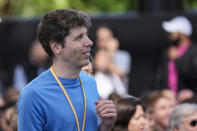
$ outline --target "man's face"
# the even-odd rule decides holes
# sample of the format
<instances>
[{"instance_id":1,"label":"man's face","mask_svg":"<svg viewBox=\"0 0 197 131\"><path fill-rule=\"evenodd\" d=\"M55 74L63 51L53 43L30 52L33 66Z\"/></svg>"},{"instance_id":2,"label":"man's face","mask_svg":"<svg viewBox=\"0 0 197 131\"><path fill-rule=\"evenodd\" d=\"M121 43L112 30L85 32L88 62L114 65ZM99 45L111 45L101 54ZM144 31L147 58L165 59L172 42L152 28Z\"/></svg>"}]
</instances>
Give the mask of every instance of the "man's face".
<instances>
[{"instance_id":1,"label":"man's face","mask_svg":"<svg viewBox=\"0 0 197 131\"><path fill-rule=\"evenodd\" d=\"M193 114L185 117L183 121L183 127L182 125L183 131L197 131L197 112Z\"/></svg>"},{"instance_id":2,"label":"man's face","mask_svg":"<svg viewBox=\"0 0 197 131\"><path fill-rule=\"evenodd\" d=\"M171 41L173 45L177 46L179 44L181 37L180 38L180 33L176 32L172 33L169 33L169 38Z\"/></svg>"},{"instance_id":3,"label":"man's face","mask_svg":"<svg viewBox=\"0 0 197 131\"><path fill-rule=\"evenodd\" d=\"M81 27L78 26L71 29L69 34L65 39L64 48L62 48L61 53L61 59L66 63L73 67L70 68L74 68L76 67L77 69L81 69L82 66L88 65L89 61L90 54L91 48L92 44L93 45L92 41L88 38L87 34L87 30L86 27L83 26Z\"/></svg>"},{"instance_id":4,"label":"man's face","mask_svg":"<svg viewBox=\"0 0 197 131\"><path fill-rule=\"evenodd\" d=\"M153 108L153 119L154 119L156 124L159 126L164 127L162 128L167 128L169 123L169 115L171 111L171 106L167 98L163 97L161 97L155 104Z\"/></svg>"}]
</instances>

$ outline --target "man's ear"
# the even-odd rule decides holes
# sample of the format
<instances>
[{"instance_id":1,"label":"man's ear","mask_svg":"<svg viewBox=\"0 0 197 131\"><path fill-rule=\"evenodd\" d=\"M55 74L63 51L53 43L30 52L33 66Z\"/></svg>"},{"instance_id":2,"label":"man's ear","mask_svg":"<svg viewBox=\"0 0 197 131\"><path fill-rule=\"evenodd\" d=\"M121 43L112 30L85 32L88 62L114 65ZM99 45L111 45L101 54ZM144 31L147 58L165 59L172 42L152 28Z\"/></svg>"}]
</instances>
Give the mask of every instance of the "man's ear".
<instances>
[{"instance_id":1,"label":"man's ear","mask_svg":"<svg viewBox=\"0 0 197 131\"><path fill-rule=\"evenodd\" d=\"M55 42L50 42L50 47L54 55L60 55L60 53L61 55L62 45Z\"/></svg>"}]
</instances>

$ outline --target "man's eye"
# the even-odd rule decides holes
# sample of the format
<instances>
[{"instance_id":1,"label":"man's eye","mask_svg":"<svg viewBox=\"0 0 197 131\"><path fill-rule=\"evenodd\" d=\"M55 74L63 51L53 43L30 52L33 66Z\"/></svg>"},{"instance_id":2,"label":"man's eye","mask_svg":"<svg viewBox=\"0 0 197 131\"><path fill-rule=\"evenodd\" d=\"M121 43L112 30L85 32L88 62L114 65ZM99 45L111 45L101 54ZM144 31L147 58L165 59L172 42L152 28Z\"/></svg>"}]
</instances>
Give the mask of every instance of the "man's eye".
<instances>
[{"instance_id":1,"label":"man's eye","mask_svg":"<svg viewBox=\"0 0 197 131\"><path fill-rule=\"evenodd\" d=\"M80 40L83 36L84 35L79 35L76 39L76 40Z\"/></svg>"}]
</instances>

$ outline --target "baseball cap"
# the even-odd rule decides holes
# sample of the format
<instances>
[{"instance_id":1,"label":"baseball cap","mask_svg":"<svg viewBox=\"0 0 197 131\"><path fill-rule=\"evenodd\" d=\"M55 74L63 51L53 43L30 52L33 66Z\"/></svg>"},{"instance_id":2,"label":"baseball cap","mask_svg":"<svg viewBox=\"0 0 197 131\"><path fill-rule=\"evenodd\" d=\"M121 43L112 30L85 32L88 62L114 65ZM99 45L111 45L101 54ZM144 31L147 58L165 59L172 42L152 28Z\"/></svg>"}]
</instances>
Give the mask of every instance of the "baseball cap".
<instances>
[{"instance_id":1,"label":"baseball cap","mask_svg":"<svg viewBox=\"0 0 197 131\"><path fill-rule=\"evenodd\" d=\"M178 32L186 35L189 36L192 34L192 25L191 23L186 17L182 16L179 16L175 17L172 19L171 20L162 22L162 27L166 32L173 33Z\"/></svg>"}]
</instances>

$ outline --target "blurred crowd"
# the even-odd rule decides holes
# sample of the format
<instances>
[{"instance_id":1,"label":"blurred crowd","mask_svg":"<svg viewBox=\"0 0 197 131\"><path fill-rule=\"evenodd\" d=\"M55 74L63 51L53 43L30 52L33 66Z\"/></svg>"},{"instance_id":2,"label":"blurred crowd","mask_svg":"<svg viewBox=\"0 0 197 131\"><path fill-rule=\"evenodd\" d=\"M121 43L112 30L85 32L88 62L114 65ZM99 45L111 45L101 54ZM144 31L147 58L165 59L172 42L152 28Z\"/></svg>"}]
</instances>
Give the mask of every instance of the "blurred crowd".
<instances>
[{"instance_id":1,"label":"blurred crowd","mask_svg":"<svg viewBox=\"0 0 197 131\"><path fill-rule=\"evenodd\" d=\"M119 49L120 42L114 34L113 28L108 25L102 25L97 28L96 35L96 41L95 43L96 47L90 59L90 64L80 69L94 77L97 83L98 92L102 100L103 99L110 99L116 104L118 116L114 126L113 131L197 131L197 94L196 96L197 88L197 45L189 38L192 33L192 26L189 20L185 17L179 16L167 21L162 22L161 26L169 37L173 44L171 44L167 50L163 53L159 62L155 80L155 90L142 91L139 97L132 96L128 91L129 86L129 74L132 69L130 65L135 64L131 59L132 54L130 54L126 51ZM20 92L25 86L29 82L49 67L51 63L46 53L36 39L31 45L29 49L29 60L24 63L17 63L13 75L13 84L9 87L1 89L0 102L0 131L17 131L17 100ZM0 24L2 21L0 17Z\"/></svg>"}]
</instances>

